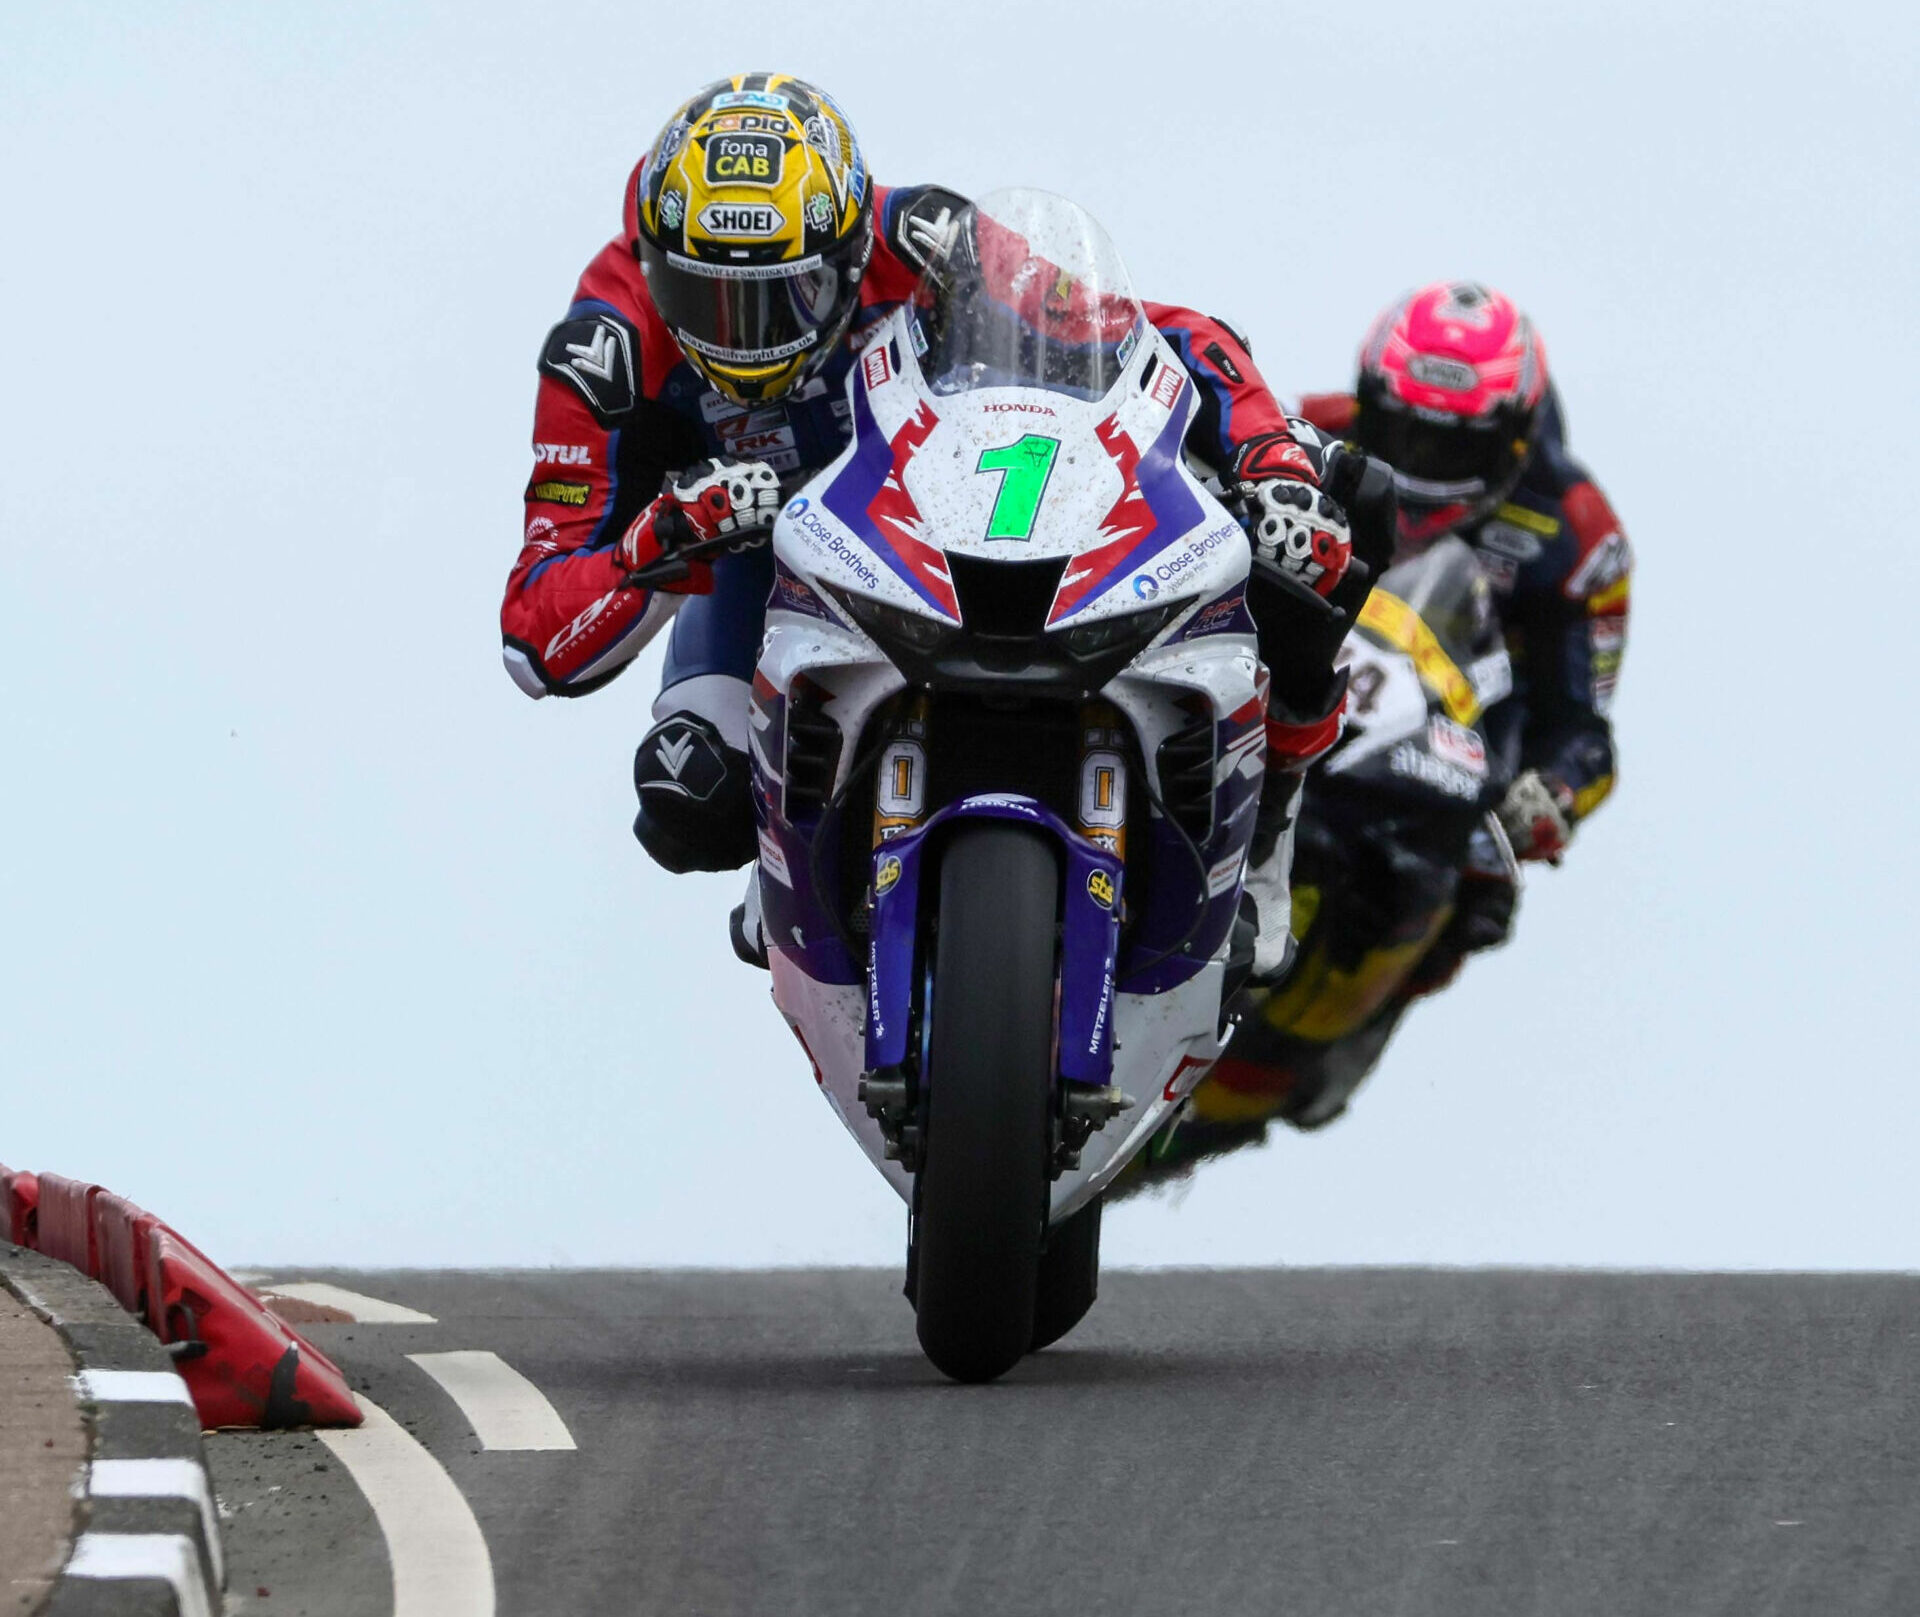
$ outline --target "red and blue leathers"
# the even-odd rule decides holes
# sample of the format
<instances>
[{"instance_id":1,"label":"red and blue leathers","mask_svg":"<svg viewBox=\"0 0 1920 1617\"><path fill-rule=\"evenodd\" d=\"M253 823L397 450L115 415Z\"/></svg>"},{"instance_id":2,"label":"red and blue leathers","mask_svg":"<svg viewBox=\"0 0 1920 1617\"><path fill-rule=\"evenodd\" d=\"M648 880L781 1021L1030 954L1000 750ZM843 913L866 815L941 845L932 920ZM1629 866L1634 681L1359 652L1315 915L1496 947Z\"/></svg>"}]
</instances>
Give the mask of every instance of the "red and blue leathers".
<instances>
[{"instance_id":1,"label":"red and blue leathers","mask_svg":"<svg viewBox=\"0 0 1920 1617\"><path fill-rule=\"evenodd\" d=\"M1536 769L1571 791L1573 823L1593 812L1613 789L1616 770L1610 711L1627 633L1632 554L1619 522L1586 468L1567 451L1558 396L1549 390L1534 447L1514 491L1489 516L1461 531L1490 578L1514 672L1514 693L1488 713L1489 730L1512 773ZM1300 415L1331 436L1347 435L1356 415L1350 394L1322 394L1303 398Z\"/></svg>"},{"instance_id":2,"label":"red and blue leathers","mask_svg":"<svg viewBox=\"0 0 1920 1617\"><path fill-rule=\"evenodd\" d=\"M721 396L691 368L653 305L637 259L636 185L644 160L627 186L625 232L601 250L582 276L567 315L543 350L523 546L509 578L501 615L507 669L528 695L581 695L609 682L679 608L665 679L667 687L705 676L750 679L772 570L765 551L730 557L715 565L713 594L688 598L630 586L614 549L624 530L659 495L664 475L713 455L764 461L786 477L804 475L832 461L850 436L844 381L864 334L913 293L919 269L902 247L905 216L924 197L960 200L928 188L875 188L875 247L860 286L861 305L842 347L798 388L777 401L748 407ZM1284 414L1239 339L1225 325L1181 308L1148 304L1148 317L1171 341L1199 385L1201 403L1187 447L1225 476L1279 475L1315 482L1312 464L1290 437ZM1332 712L1292 712L1269 729L1279 760L1312 757L1337 734L1338 682Z\"/></svg>"}]
</instances>

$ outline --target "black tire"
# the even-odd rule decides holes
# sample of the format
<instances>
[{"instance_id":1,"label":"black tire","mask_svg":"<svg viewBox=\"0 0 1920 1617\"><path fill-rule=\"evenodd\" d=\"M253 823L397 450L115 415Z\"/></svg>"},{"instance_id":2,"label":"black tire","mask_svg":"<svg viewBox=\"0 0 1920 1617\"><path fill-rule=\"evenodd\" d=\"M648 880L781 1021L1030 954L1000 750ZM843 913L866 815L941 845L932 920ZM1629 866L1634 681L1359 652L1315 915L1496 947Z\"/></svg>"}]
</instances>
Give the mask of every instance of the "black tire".
<instances>
[{"instance_id":1,"label":"black tire","mask_svg":"<svg viewBox=\"0 0 1920 1617\"><path fill-rule=\"evenodd\" d=\"M1053 842L1020 826L990 822L960 828L942 857L924 1120L924 1156L916 1187L915 1254L917 1330L924 1352L943 1373L964 1383L991 1380L1013 1366L1030 1347L1049 1184L1059 866Z\"/></svg>"},{"instance_id":2,"label":"black tire","mask_svg":"<svg viewBox=\"0 0 1920 1617\"><path fill-rule=\"evenodd\" d=\"M1039 1351L1061 1338L1080 1322L1097 1298L1102 1201L1098 1198L1049 1230L1038 1270L1034 1322L1029 1351Z\"/></svg>"}]
</instances>

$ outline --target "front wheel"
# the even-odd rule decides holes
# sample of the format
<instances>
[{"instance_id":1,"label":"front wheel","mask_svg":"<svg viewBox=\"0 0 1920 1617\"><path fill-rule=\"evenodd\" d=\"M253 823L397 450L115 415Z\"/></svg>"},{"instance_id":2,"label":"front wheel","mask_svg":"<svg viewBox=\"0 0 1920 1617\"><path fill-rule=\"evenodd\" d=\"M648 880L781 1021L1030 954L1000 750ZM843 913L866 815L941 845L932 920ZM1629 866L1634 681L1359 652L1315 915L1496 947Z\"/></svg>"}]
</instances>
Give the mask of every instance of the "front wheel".
<instances>
[{"instance_id":1,"label":"front wheel","mask_svg":"<svg viewBox=\"0 0 1920 1617\"><path fill-rule=\"evenodd\" d=\"M959 829L942 857L923 1114L925 1135L915 1198L915 1288L918 1339L933 1364L956 1381L985 1382L1007 1371L1027 1352L1034 1336L1036 1294L1049 1191L1050 1124L1054 1069L1055 938L1061 876L1053 843L1030 830L1001 822L982 822Z\"/></svg>"}]
</instances>

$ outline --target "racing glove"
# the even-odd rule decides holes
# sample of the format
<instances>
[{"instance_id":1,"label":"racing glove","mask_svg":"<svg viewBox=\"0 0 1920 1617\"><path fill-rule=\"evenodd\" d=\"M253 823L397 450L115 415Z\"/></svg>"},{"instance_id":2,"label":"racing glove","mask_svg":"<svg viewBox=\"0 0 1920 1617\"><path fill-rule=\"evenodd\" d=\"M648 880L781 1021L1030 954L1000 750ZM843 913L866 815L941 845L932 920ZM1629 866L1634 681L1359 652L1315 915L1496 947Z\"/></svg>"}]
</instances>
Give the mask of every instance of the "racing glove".
<instances>
[{"instance_id":1,"label":"racing glove","mask_svg":"<svg viewBox=\"0 0 1920 1617\"><path fill-rule=\"evenodd\" d=\"M1515 779L1496 813L1518 859L1558 863L1572 836L1574 794L1565 784L1531 768Z\"/></svg>"},{"instance_id":2,"label":"racing glove","mask_svg":"<svg viewBox=\"0 0 1920 1617\"><path fill-rule=\"evenodd\" d=\"M746 549L761 541L770 529L781 505L778 474L765 462L715 458L669 477L660 495L631 523L616 545L616 556L628 575L628 585L676 593L703 594L713 590L710 558L719 551Z\"/></svg>"},{"instance_id":3,"label":"racing glove","mask_svg":"<svg viewBox=\"0 0 1920 1617\"><path fill-rule=\"evenodd\" d=\"M1254 552L1254 565L1289 578L1323 598L1329 597L1345 575L1352 556L1352 540L1344 511L1331 497L1308 483L1287 478L1242 482L1238 487Z\"/></svg>"}]
</instances>

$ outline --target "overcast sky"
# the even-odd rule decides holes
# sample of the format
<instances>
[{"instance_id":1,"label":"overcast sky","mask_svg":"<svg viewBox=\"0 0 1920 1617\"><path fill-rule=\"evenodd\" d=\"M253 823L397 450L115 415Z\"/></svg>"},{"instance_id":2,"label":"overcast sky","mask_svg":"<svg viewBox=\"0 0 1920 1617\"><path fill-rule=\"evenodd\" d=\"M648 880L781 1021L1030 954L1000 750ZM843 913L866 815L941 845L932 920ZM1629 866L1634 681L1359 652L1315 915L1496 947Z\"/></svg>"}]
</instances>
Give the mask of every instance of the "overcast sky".
<instances>
[{"instance_id":1,"label":"overcast sky","mask_svg":"<svg viewBox=\"0 0 1920 1617\"><path fill-rule=\"evenodd\" d=\"M802 73L842 100L882 181L1044 185L1084 201L1118 241L1144 294L1231 316L1283 394L1342 385L1368 317L1411 283L1472 274L1512 292L1542 328L1577 449L1612 496L1640 556L1618 718L1623 785L1563 866L1530 881L1516 943L1416 1013L1346 1122L1245 1156L1108 1220L1108 1263L1421 1262L1920 1267L1913 1028L1915 624L1920 552L1912 532L1919 27L1909 6L1123 5L967 6L8 5L0 32L1 591L11 668L0 724L0 1160L106 1182L231 1261L462 1264L898 1262L905 1214L815 1093L806 1062L725 934L740 877L667 877L631 841L630 756L655 689L657 653L591 699L529 703L499 668L496 605L519 539L538 346L587 260L618 226L622 180L676 103L713 77L758 66Z\"/></svg>"}]
</instances>

